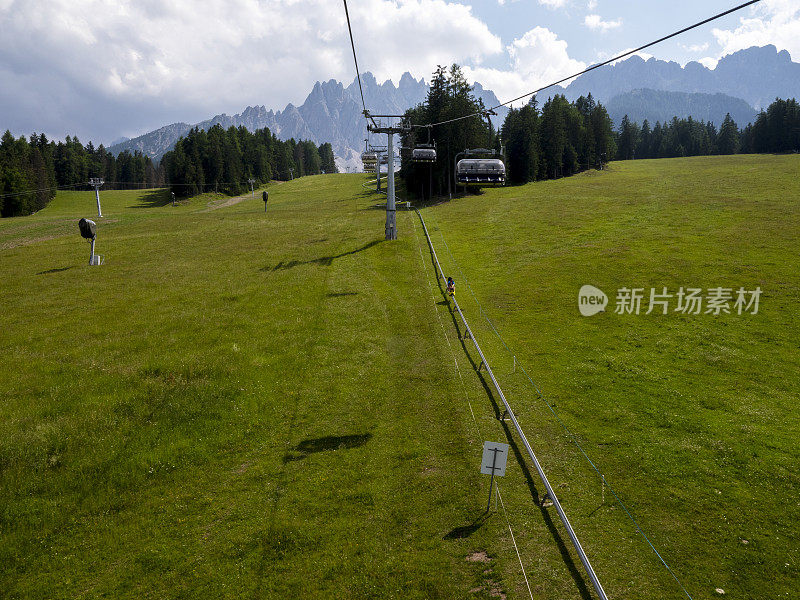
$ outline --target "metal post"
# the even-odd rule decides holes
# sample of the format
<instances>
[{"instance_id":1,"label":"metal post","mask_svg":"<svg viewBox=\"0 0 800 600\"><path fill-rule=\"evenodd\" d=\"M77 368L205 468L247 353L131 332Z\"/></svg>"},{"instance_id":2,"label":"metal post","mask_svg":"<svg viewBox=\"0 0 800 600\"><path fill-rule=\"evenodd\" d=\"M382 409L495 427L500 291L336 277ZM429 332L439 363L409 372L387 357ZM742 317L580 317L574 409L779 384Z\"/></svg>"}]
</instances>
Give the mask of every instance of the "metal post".
<instances>
[{"instance_id":1,"label":"metal post","mask_svg":"<svg viewBox=\"0 0 800 600\"><path fill-rule=\"evenodd\" d=\"M397 236L396 227L394 169L393 136L393 132L389 131L388 136L387 165L387 194L386 217L386 240L396 240Z\"/></svg>"},{"instance_id":2,"label":"metal post","mask_svg":"<svg viewBox=\"0 0 800 600\"><path fill-rule=\"evenodd\" d=\"M253 185L255 182L255 180L251 178L252 179L248 179L248 183L250 184L252 197L254 198L254 189Z\"/></svg>"},{"instance_id":3,"label":"metal post","mask_svg":"<svg viewBox=\"0 0 800 600\"><path fill-rule=\"evenodd\" d=\"M497 451L501 451L497 448L492 448L493 454L493 460L491 477L490 482L490 486L489 497L486 512L488 513L490 509L492 496L493 482L496 464Z\"/></svg>"},{"instance_id":4,"label":"metal post","mask_svg":"<svg viewBox=\"0 0 800 600\"><path fill-rule=\"evenodd\" d=\"M92 238L90 241L90 259L89 266L94 265L95 261L94 260L95 251L94 253L95 248L95 244L96 238Z\"/></svg>"},{"instance_id":5,"label":"metal post","mask_svg":"<svg viewBox=\"0 0 800 600\"><path fill-rule=\"evenodd\" d=\"M376 153L376 164L377 186L377 191L381 193L381 178L380 153Z\"/></svg>"},{"instance_id":6,"label":"metal post","mask_svg":"<svg viewBox=\"0 0 800 600\"><path fill-rule=\"evenodd\" d=\"M90 178L89 184L95 188L96 194L96 199L98 214L99 217L102 217L101 207L99 195L99 188L104 184L104 180L101 178Z\"/></svg>"}]
</instances>

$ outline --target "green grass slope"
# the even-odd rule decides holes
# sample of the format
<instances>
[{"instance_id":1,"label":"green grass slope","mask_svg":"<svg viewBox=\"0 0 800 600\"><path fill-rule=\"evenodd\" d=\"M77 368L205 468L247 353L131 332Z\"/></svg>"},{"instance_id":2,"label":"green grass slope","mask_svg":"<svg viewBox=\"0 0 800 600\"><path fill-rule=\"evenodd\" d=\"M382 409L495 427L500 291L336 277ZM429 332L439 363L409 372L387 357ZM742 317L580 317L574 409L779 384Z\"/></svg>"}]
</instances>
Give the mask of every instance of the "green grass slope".
<instances>
[{"instance_id":1,"label":"green grass slope","mask_svg":"<svg viewBox=\"0 0 800 600\"><path fill-rule=\"evenodd\" d=\"M268 214L258 198L201 197L172 208L163 192L103 192L97 251L107 257L103 267L88 267L88 245L78 237L76 219L94 213L94 193L60 194L49 207L32 217L0 221L0 356L0 586L10 598L141 597L475 598L528 596L510 529L535 598L594 597L554 510L540 505L542 486L496 409L469 342L460 342L453 314L437 286L421 227L412 213L398 212L399 242L383 243L383 214L360 176L316 176L271 186ZM456 277L460 302L611 598L681 598L682 592L569 439L484 320L466 282L531 376L695 598L715 597L719 587L730 597L786 598L800 586L796 524L800 515L798 464L798 222L797 157L733 157L617 163L609 171L472 195L422 210L445 270ZM617 287L719 287L764 289L758 315L615 315L612 306ZM488 480L478 474L482 441L489 439L514 444L499 511L484 517ZM610 295L609 311L586 319L577 312L577 290L589 282Z\"/></svg>"},{"instance_id":2,"label":"green grass slope","mask_svg":"<svg viewBox=\"0 0 800 600\"><path fill-rule=\"evenodd\" d=\"M642 598L681 597L682 592L624 514L528 382L481 314L478 301L558 414L622 498L648 536L695 598L716 597L716 587L737 598L777 598L794 596L800 588L800 544L796 535L800 514L800 411L800 275L797 249L800 244L800 156L739 156L614 163L609 171L588 173L571 179L492 191L424 210L446 271L460 280L459 299L486 350L502 367L500 379L553 480L563 485L563 503L611 597ZM645 314L614 314L618 288L644 288L648 303L650 287L676 293L680 287L763 289L758 314ZM608 293L610 304L604 313L587 319L578 313L577 294L583 284L593 284ZM465 277L475 294L477 303L462 282Z\"/></svg>"},{"instance_id":3,"label":"green grass slope","mask_svg":"<svg viewBox=\"0 0 800 600\"><path fill-rule=\"evenodd\" d=\"M2 222L2 334L0 350L0 589L10 598L136 597L303 598L448 598L469 596L469 589L505 586L503 566L510 563L504 524L496 519L469 537L447 534L472 522L482 512L483 484L477 471L481 441L465 430L468 409L453 404L455 377L451 355L445 355L417 239L410 235L398 244L382 244L383 215L364 194L359 177L327 175L273 186L267 215L259 198L209 212L206 199L177 207L149 200L156 193L104 193L97 248L107 258L103 267L88 267L88 246L77 234L77 217L93 213L92 193L63 195L38 216ZM465 556L481 549L498 558L489 564L467 562ZM410 214L400 220L410 234Z\"/></svg>"}]
</instances>

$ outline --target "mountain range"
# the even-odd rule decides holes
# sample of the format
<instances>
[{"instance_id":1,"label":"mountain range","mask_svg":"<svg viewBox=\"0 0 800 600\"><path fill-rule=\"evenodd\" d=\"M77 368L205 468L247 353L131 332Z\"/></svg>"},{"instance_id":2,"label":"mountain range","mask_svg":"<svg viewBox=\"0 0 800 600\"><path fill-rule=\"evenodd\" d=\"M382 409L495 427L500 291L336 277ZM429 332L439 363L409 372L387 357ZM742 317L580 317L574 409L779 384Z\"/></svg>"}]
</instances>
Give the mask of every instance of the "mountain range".
<instances>
[{"instance_id":1,"label":"mountain range","mask_svg":"<svg viewBox=\"0 0 800 600\"><path fill-rule=\"evenodd\" d=\"M664 121L676 116L720 123L728 111L740 126L752 121L758 109L765 108L777 97L800 97L800 64L792 62L790 54L771 45L742 50L722 58L713 70L693 61L682 67L677 63L653 59L645 60L637 56L597 69L578 78L565 88L555 88L554 93L562 93L571 100L590 93L607 107L616 125L626 113L635 121ZM248 107L241 113L232 116L221 114L197 124L174 123L133 139L113 145L108 149L114 153L137 150L158 160L177 140L193 127L207 129L217 124L227 127L242 125L252 131L266 126L281 139L307 139L319 144L327 141L332 144L340 170L359 170L361 165L359 156L364 147L365 128L357 79L346 87L340 82L332 79L326 82L317 82L301 106L289 104L281 111L274 111L263 106ZM399 114L425 100L429 88L426 82L405 72L396 87L390 80L380 84L370 72L361 76L366 105L376 114ZM489 107L500 103L493 92L475 82L474 93ZM501 124L508 111L503 106L495 119L495 125Z\"/></svg>"}]
</instances>

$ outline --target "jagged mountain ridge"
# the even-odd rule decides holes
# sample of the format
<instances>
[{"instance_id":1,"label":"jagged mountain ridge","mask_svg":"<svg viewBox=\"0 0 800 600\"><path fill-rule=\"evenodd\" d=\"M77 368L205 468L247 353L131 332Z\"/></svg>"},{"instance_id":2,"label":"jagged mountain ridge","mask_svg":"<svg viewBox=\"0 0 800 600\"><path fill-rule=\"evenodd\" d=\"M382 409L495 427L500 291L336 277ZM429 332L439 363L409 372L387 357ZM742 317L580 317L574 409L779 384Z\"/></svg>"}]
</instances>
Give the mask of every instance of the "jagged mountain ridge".
<instances>
[{"instance_id":1,"label":"jagged mountain ridge","mask_svg":"<svg viewBox=\"0 0 800 600\"><path fill-rule=\"evenodd\" d=\"M776 98L800 97L800 64L792 62L788 51L778 52L775 46L749 48L722 58L713 71L697 63L689 63L684 67L672 62L636 57L595 70L576 79L566 88L555 88L572 100L589 93L608 106L616 125L628 109L633 120L664 120L673 116L688 117L720 123L725 112L730 112L739 125L745 125L752 107L764 108ZM247 107L242 113L231 116L222 114L195 125L205 129L217 124L227 127L243 125L252 131L266 126L281 139L308 139L316 143L331 142L341 170L360 168L359 155L364 146L365 129L357 79L346 87L334 79L326 82L317 82L302 105L288 104L283 111L268 110L265 106ZM425 100L429 86L423 79L417 80L405 72L396 87L390 80L380 84L371 73L363 73L362 83L366 104L375 113L399 114ZM185 123L175 123L111 147L110 151L138 150L158 160L193 126ZM473 92L489 107L499 103L495 94L476 83ZM494 120L496 127L501 124L508 110L500 109ZM707 95L725 94L722 98Z\"/></svg>"},{"instance_id":2,"label":"jagged mountain ridge","mask_svg":"<svg viewBox=\"0 0 800 600\"><path fill-rule=\"evenodd\" d=\"M225 128L243 126L252 131L266 127L282 140L291 138L312 140L316 143L331 142L341 170L361 168L360 153L363 149L366 132L357 78L347 87L332 79L326 82L317 82L303 104L299 107L289 103L283 111L268 110L265 106L248 107L241 113L233 116L222 114L193 125L206 130L218 124ZM429 87L424 79L416 80L408 73L404 73L396 87L391 80L379 84L372 74L367 72L361 78L366 103L374 113L400 114L426 100ZM112 153L137 150L155 159L159 159L174 146L175 141L194 126L185 123L176 123L110 147ZM491 107L499 102L493 92L477 84L473 87L475 95ZM495 124L499 125L507 112L499 109Z\"/></svg>"},{"instance_id":3,"label":"jagged mountain ridge","mask_svg":"<svg viewBox=\"0 0 800 600\"><path fill-rule=\"evenodd\" d=\"M754 47L736 52L721 58L713 71L697 62L690 62L683 68L677 63L651 58L647 60L634 56L617 64L604 66L581 76L567 86L564 93L568 99L573 100L590 92L599 101L606 104L614 97L638 89L648 89L672 92L715 94L719 93L742 99L757 109L765 108L778 97L785 98L800 97L800 63L793 62L787 50L778 51L774 44L761 47Z\"/></svg>"}]
</instances>

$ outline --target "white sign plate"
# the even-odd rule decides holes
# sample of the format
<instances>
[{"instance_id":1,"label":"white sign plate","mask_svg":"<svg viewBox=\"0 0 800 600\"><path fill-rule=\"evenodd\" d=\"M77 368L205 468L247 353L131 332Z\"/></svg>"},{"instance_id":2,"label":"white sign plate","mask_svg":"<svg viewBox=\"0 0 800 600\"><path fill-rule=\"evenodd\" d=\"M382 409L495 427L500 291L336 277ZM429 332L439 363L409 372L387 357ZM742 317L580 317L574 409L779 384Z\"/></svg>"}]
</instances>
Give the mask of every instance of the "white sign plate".
<instances>
[{"instance_id":1,"label":"white sign plate","mask_svg":"<svg viewBox=\"0 0 800 600\"><path fill-rule=\"evenodd\" d=\"M490 475L494 472L494 476L504 476L508 454L509 446L508 444L486 441L483 447L483 455L481 467L481 473Z\"/></svg>"}]
</instances>

